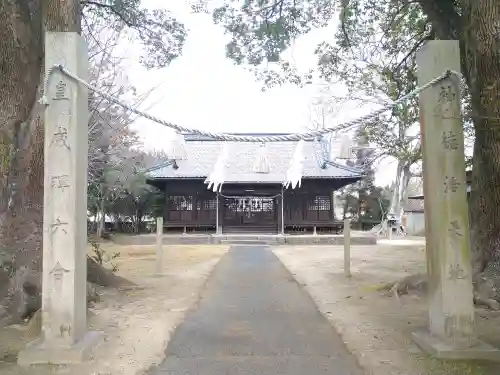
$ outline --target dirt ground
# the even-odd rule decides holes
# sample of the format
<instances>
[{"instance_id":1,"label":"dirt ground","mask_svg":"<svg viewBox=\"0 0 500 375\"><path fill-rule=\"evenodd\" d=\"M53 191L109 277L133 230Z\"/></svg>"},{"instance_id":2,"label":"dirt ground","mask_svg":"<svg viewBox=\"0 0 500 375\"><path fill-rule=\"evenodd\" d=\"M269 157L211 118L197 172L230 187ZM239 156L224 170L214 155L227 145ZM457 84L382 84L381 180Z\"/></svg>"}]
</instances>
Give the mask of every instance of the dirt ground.
<instances>
[{"instance_id":1,"label":"dirt ground","mask_svg":"<svg viewBox=\"0 0 500 375\"><path fill-rule=\"evenodd\" d=\"M44 375L61 374L84 375L131 375L142 374L152 365L157 363L163 359L166 346L172 332L182 320L186 311L196 303L205 281L218 261L227 250L229 246L202 245L194 246L164 246L164 275L159 277L153 276L155 261L155 246L121 246L106 244L104 248L109 255L119 251L120 256L113 261L118 267L117 274L129 279L140 287L129 290L121 290L100 288L101 300L89 310L89 325L91 330L103 331L103 339L89 362L82 366L37 367L26 370L16 365L17 354L30 339L25 325L9 327L0 331L0 374L5 375L20 375L29 374Z\"/></svg>"},{"instance_id":2,"label":"dirt ground","mask_svg":"<svg viewBox=\"0 0 500 375\"><path fill-rule=\"evenodd\" d=\"M422 353L411 341L411 331L426 326L427 313L425 298L412 294L400 297L399 301L393 297L383 296L381 292L375 291L377 286L414 273L425 272L425 245L422 240L418 245L407 240L401 240L397 246L386 243L373 246L358 246L351 249L352 263L351 267L352 279L346 279L343 274L343 247L315 246L276 247L273 250L299 282L309 292L322 314L326 316L342 336L347 346L356 356L359 362L366 370L367 374L375 375L500 375L500 365L496 364L461 362L447 362L432 359ZM500 313L478 309L476 322L479 338L500 348Z\"/></svg>"},{"instance_id":3,"label":"dirt ground","mask_svg":"<svg viewBox=\"0 0 500 375\"><path fill-rule=\"evenodd\" d=\"M401 296L399 300L384 296L374 289L381 284L425 270L423 241L419 244L406 240L395 240L374 246L360 246L351 248L353 278L345 279L343 275L343 248L328 246L281 246L273 249L289 270L311 295L321 311L341 334L348 347L356 356L368 375L500 375L500 366L493 364L463 363L437 361L426 356L411 342L411 331L426 325L426 300L415 294ZM16 355L30 339L25 325L0 330L0 375L23 375L27 374L46 375L59 374L86 375L131 375L142 374L150 366L162 360L164 350L172 332L182 320L187 310L195 304L206 279L228 246L164 246L164 276L154 278L154 246L120 246L108 244L103 246L109 255L117 251L121 255L114 261L119 267L118 273L141 286L134 290L121 291L100 288L101 300L89 311L89 324L92 329L104 332L103 339L92 359L83 366L38 367L27 370L16 366ZM480 338L500 348L500 313L477 309L477 331Z\"/></svg>"}]
</instances>

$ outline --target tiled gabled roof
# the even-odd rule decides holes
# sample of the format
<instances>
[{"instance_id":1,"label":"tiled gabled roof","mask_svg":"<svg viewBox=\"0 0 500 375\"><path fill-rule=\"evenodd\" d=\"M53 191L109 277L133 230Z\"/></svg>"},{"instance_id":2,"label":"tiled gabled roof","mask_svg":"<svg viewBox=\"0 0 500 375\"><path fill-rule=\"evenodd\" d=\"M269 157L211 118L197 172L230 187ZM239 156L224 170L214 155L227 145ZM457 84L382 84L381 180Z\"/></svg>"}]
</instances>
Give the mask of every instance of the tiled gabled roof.
<instances>
[{"instance_id":1,"label":"tiled gabled roof","mask_svg":"<svg viewBox=\"0 0 500 375\"><path fill-rule=\"evenodd\" d=\"M284 181L287 170L297 144L295 141L285 141L281 142L270 142L266 144L268 161L270 168L270 173L254 173L252 169L260 144L249 142L228 142L230 156L226 166L226 182L243 182L280 183ZM211 172L222 149L225 142L208 139L197 136L185 135L186 142L187 160L177 160L178 169L168 166L151 171L147 174L150 180L165 179L199 178L206 178ZM306 141L304 147L305 159L303 173L303 178L320 179L360 179L364 175L360 169L330 162L324 170L320 166L321 162L317 160L319 152L318 145L311 141Z\"/></svg>"}]
</instances>

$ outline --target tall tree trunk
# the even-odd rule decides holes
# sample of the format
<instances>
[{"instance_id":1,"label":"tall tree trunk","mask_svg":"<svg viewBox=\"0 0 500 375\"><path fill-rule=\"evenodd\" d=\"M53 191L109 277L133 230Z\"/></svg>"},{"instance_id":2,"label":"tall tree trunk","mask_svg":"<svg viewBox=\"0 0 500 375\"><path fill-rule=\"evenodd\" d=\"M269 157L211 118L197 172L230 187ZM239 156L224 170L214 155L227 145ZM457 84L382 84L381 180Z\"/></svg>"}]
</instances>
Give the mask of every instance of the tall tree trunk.
<instances>
[{"instance_id":1,"label":"tall tree trunk","mask_svg":"<svg viewBox=\"0 0 500 375\"><path fill-rule=\"evenodd\" d=\"M12 254L18 266L40 267L39 256L40 252L43 209L43 145L44 141L43 106L38 104L44 75L43 56L43 29L50 31L79 31L79 2L50 0L43 1L43 10L37 0L15 1L4 1L2 3L2 14L9 16L6 21L0 24L0 45L2 70L0 80L0 119L2 146L9 142L8 152L2 156L4 172L1 177L0 184L0 247Z\"/></svg>"},{"instance_id":2,"label":"tall tree trunk","mask_svg":"<svg viewBox=\"0 0 500 375\"><path fill-rule=\"evenodd\" d=\"M500 115L500 30L497 23L500 18L500 2L493 0L485 0L481 1L467 0L463 19L464 39L468 78L472 99L472 110L475 116L474 122L476 137L474 149L472 186L469 204L471 209L471 242L474 266L476 274L486 270L490 273L500 277L499 263L500 259L500 129L498 119Z\"/></svg>"},{"instance_id":3,"label":"tall tree trunk","mask_svg":"<svg viewBox=\"0 0 500 375\"><path fill-rule=\"evenodd\" d=\"M143 215L142 216L142 211L139 209L136 210L135 219L135 228L134 232L137 234L140 234L141 227Z\"/></svg>"},{"instance_id":4,"label":"tall tree trunk","mask_svg":"<svg viewBox=\"0 0 500 375\"><path fill-rule=\"evenodd\" d=\"M115 214L114 216L114 220L113 227L114 225L114 230L117 234L120 230L120 218L119 214Z\"/></svg>"},{"instance_id":5,"label":"tall tree trunk","mask_svg":"<svg viewBox=\"0 0 500 375\"><path fill-rule=\"evenodd\" d=\"M400 215L400 195L401 181L401 177L403 169L403 162L399 161L398 160L396 175L396 181L395 179L392 195L389 213L398 216Z\"/></svg>"},{"instance_id":6,"label":"tall tree trunk","mask_svg":"<svg viewBox=\"0 0 500 375\"><path fill-rule=\"evenodd\" d=\"M36 301L35 305L40 305L42 227L43 223L44 141L43 107L37 103L41 95L41 86L44 76L44 63L43 36L44 30L59 32L80 32L80 0L0 0L0 13L2 17L0 24L0 198L0 251L11 257L15 273L10 283L0 283L0 326L18 321L33 308L32 300ZM35 290L35 296L27 292L28 285L31 291ZM2 274L0 280L6 277ZM0 273L5 272L1 267Z\"/></svg>"},{"instance_id":7,"label":"tall tree trunk","mask_svg":"<svg viewBox=\"0 0 500 375\"><path fill-rule=\"evenodd\" d=\"M345 201L343 207L343 220L345 220L347 215L348 207L348 194L346 194Z\"/></svg>"},{"instance_id":8,"label":"tall tree trunk","mask_svg":"<svg viewBox=\"0 0 500 375\"><path fill-rule=\"evenodd\" d=\"M92 231L96 233L97 236L98 232L98 210L96 207L96 212L93 217L94 217L92 227Z\"/></svg>"},{"instance_id":9,"label":"tall tree trunk","mask_svg":"<svg viewBox=\"0 0 500 375\"><path fill-rule=\"evenodd\" d=\"M105 198L101 195L100 203L99 208L99 220L97 228L97 236L98 238L102 238L105 232L105 219L104 200Z\"/></svg>"},{"instance_id":10,"label":"tall tree trunk","mask_svg":"<svg viewBox=\"0 0 500 375\"><path fill-rule=\"evenodd\" d=\"M409 166L409 163L404 166L402 170L401 191L399 207L400 212L404 202L406 201L408 193L408 188L411 177L410 164Z\"/></svg>"},{"instance_id":11,"label":"tall tree trunk","mask_svg":"<svg viewBox=\"0 0 500 375\"><path fill-rule=\"evenodd\" d=\"M40 264L30 251L40 247L43 196L37 193L43 186L43 153L43 127L40 120L40 108L36 103L40 93L39 87L43 76L42 60L43 56L42 15L37 1L1 1L0 11L4 16L0 25L0 99L0 150L1 154L0 177L0 250L12 257L17 265L29 265L37 268ZM24 223L20 228L19 223Z\"/></svg>"},{"instance_id":12,"label":"tall tree trunk","mask_svg":"<svg viewBox=\"0 0 500 375\"><path fill-rule=\"evenodd\" d=\"M79 31L80 10L78 1L36 0L0 0L0 11L3 17L0 26L0 116L0 160L2 161L0 179L0 250L11 256L15 273L12 284L0 286L0 320L4 324L19 320L26 312L27 304L23 289L27 282L40 286L43 205L44 155L44 146L43 107L38 104L44 75L43 54L43 30L56 31Z\"/></svg>"}]
</instances>

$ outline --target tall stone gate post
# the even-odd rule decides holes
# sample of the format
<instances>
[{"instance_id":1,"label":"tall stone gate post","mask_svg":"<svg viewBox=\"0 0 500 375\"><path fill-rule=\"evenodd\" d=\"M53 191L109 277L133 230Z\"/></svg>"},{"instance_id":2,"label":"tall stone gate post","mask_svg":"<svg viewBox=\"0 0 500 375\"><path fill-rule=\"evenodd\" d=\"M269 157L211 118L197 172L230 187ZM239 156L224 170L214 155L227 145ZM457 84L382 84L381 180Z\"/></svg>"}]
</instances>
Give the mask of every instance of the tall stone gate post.
<instances>
[{"instance_id":1,"label":"tall stone gate post","mask_svg":"<svg viewBox=\"0 0 500 375\"><path fill-rule=\"evenodd\" d=\"M425 217L429 306L429 330L415 332L413 336L416 343L435 357L451 359L487 359L498 358L500 353L495 349L477 340L474 334L474 315L472 273L469 244L469 226L465 176L464 140L460 106L460 78L454 75L420 93L420 120L423 157ZM458 41L446 40L429 41L417 54L418 82L420 86L443 74L447 70L460 71L460 54Z\"/></svg>"},{"instance_id":2,"label":"tall stone gate post","mask_svg":"<svg viewBox=\"0 0 500 375\"><path fill-rule=\"evenodd\" d=\"M82 361L99 336L96 332L87 332L87 312L86 289L87 269L86 264L87 230L87 184L88 122L89 117L88 104L88 93L85 87L69 79L57 70L50 79L46 97L49 104L45 110L44 179L43 259L42 316L42 326L41 337L27 346L19 355L18 362L22 365L50 363L51 364L64 364ZM86 44L82 36L72 32L46 32L45 37L45 63L46 75L53 64L60 64L83 79L88 78L88 54Z\"/></svg>"}]
</instances>

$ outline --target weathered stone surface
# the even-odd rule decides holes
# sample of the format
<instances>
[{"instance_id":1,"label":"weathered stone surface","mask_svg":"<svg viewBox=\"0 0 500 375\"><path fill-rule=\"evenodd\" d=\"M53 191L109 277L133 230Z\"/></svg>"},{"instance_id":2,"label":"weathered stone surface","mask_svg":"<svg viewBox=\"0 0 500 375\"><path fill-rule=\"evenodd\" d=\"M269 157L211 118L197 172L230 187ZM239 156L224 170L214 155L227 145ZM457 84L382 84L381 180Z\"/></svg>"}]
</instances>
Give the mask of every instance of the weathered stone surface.
<instances>
[{"instance_id":1,"label":"weathered stone surface","mask_svg":"<svg viewBox=\"0 0 500 375\"><path fill-rule=\"evenodd\" d=\"M87 283L87 205L88 93L84 86L55 71L50 78L46 97L48 105L45 110L44 180L43 254L41 337L31 343L19 353L18 362L22 365L45 363L56 364L74 363L83 360L99 335L87 332L87 295L89 291ZM46 32L45 37L45 63L46 75L55 64L60 64L84 80L88 77L88 63L87 48L83 37L73 32Z\"/></svg>"},{"instance_id":2,"label":"weathered stone surface","mask_svg":"<svg viewBox=\"0 0 500 375\"><path fill-rule=\"evenodd\" d=\"M418 346L426 352L436 358L448 360L480 360L500 362L500 351L496 348L486 343L474 339L469 342L461 342L452 340L446 341L433 336L426 330L421 330L413 333L413 339Z\"/></svg>"},{"instance_id":3,"label":"weathered stone surface","mask_svg":"<svg viewBox=\"0 0 500 375\"><path fill-rule=\"evenodd\" d=\"M428 88L420 94L420 119L423 159L427 261L429 313L429 331L419 331L414 334L414 340L422 349L439 358L456 359L495 359L500 356L500 352L476 339L474 329L475 318L469 234L469 219L466 192L463 125L461 119L460 78L452 75ZM426 43L417 54L418 82L421 87L447 71L461 71L459 42L450 40L433 40Z\"/></svg>"}]
</instances>

